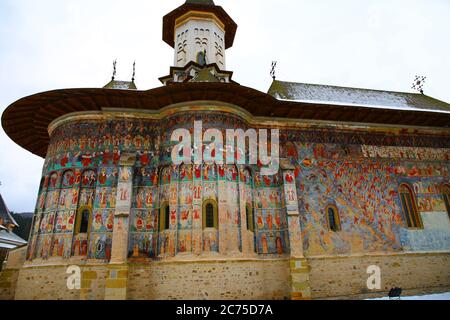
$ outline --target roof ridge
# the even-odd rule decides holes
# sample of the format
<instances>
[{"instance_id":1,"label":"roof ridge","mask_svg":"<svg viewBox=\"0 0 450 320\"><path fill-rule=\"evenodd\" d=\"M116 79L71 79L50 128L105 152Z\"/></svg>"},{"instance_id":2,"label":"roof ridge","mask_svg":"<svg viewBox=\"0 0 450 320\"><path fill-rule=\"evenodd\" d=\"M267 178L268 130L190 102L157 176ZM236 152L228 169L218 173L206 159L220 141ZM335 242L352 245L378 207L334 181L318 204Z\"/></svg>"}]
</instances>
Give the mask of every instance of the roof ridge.
<instances>
[{"instance_id":1,"label":"roof ridge","mask_svg":"<svg viewBox=\"0 0 450 320\"><path fill-rule=\"evenodd\" d=\"M433 99L437 101L442 102L448 104L447 102L434 98L425 94L416 93L416 92L395 91L391 90L387 90L368 88L354 87L346 86L330 85L326 84L308 83L302 82L286 81L274 80L274 82L286 83L293 84L297 84L313 86L324 87L340 88L345 89L352 89L368 91L383 92L388 93L403 94L419 96L423 97L422 96Z\"/></svg>"}]
</instances>

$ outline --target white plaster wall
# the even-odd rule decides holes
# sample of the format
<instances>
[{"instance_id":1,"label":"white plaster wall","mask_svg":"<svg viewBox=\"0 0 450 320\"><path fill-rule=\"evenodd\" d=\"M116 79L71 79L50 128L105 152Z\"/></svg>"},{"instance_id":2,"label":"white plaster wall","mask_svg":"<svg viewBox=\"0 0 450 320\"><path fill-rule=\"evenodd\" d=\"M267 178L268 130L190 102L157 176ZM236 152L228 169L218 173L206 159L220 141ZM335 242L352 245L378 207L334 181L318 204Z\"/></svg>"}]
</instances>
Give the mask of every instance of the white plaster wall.
<instances>
[{"instance_id":1,"label":"white plaster wall","mask_svg":"<svg viewBox=\"0 0 450 320\"><path fill-rule=\"evenodd\" d=\"M402 245L404 250L409 251L442 251L446 252L450 251L450 221L447 212L421 212L421 217L424 225L424 229L412 230L403 227L400 231Z\"/></svg>"},{"instance_id":2,"label":"white plaster wall","mask_svg":"<svg viewBox=\"0 0 450 320\"><path fill-rule=\"evenodd\" d=\"M183 67L191 61L196 61L197 53L206 49L207 55L207 64L216 63L220 69L224 70L226 69L225 48L225 34L217 24L213 21L192 19L181 25L175 30L175 42L174 65L178 67ZM180 52L182 50L185 52Z\"/></svg>"}]
</instances>

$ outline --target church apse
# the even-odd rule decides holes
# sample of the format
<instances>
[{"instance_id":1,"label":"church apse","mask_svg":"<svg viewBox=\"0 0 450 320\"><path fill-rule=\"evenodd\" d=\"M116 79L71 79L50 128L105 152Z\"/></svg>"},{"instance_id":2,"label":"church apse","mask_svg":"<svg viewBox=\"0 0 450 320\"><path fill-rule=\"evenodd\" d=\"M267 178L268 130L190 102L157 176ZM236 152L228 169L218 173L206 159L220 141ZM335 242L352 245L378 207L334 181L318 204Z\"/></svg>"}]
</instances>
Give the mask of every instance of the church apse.
<instances>
[{"instance_id":1,"label":"church apse","mask_svg":"<svg viewBox=\"0 0 450 320\"><path fill-rule=\"evenodd\" d=\"M176 166L171 164L170 153L173 146L167 134L176 128L184 127L192 130L191 126L195 119L202 120L206 129L214 127L224 131L229 128L248 128L247 123L238 116L207 112L172 116L158 122L143 119L127 120L82 120L70 121L56 128L53 132L44 168L43 187L40 191L34 230L28 256L29 260L47 260L53 258L110 261L112 249L116 198L121 191L118 187L119 162L122 154L135 154L135 162L132 169L133 185L130 191L131 203L127 250L130 261L146 261L194 256L209 258L224 256L235 257L264 255L282 257L289 253L289 241L281 175L265 176L260 174L258 165L183 164Z\"/></svg>"}]
</instances>

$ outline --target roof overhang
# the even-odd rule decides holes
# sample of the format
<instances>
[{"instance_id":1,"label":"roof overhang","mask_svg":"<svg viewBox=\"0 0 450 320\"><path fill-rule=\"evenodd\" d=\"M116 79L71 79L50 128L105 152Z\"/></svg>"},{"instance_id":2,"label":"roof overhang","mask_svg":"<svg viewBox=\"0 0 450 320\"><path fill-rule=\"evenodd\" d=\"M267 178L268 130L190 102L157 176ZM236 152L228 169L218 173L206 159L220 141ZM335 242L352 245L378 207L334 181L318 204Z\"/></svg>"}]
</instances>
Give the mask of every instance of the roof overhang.
<instances>
[{"instance_id":1,"label":"roof overhang","mask_svg":"<svg viewBox=\"0 0 450 320\"><path fill-rule=\"evenodd\" d=\"M193 101L217 101L235 105L240 107L256 117L280 118L342 122L407 126L414 126L448 128L450 124L450 115L423 111L397 110L337 105L321 105L277 100L272 96L254 89L232 83L181 83L157 88L146 91L106 89L67 89L44 92L20 99L8 107L2 115L2 126L9 137L15 142L32 153L45 158L49 141L48 126L56 119L73 112L100 111L107 109L159 110L166 106Z\"/></svg>"},{"instance_id":2,"label":"roof overhang","mask_svg":"<svg viewBox=\"0 0 450 320\"><path fill-rule=\"evenodd\" d=\"M163 19L163 40L172 47L176 46L174 42L175 38L174 33L176 24L178 19L184 16L190 12L211 13L221 22L226 34L225 39L225 47L226 49L230 48L233 44L237 29L237 25L224 9L220 6L215 6L190 3L186 3L164 16Z\"/></svg>"}]
</instances>

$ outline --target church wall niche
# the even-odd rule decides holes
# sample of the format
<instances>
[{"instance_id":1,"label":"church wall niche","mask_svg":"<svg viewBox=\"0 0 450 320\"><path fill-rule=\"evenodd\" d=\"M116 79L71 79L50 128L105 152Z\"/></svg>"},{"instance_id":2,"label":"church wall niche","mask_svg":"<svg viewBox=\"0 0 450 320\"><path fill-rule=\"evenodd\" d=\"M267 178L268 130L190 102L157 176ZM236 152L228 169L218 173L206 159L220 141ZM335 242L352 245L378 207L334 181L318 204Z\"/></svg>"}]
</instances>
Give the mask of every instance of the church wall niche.
<instances>
[{"instance_id":1,"label":"church wall niche","mask_svg":"<svg viewBox=\"0 0 450 320\"><path fill-rule=\"evenodd\" d=\"M157 256L158 242L159 218L160 207L159 204L159 189L158 185L159 181L158 169L148 166L135 167L133 179L133 198L130 220L129 257L134 258L154 258Z\"/></svg>"},{"instance_id":2,"label":"church wall niche","mask_svg":"<svg viewBox=\"0 0 450 320\"><path fill-rule=\"evenodd\" d=\"M286 211L282 188L283 179L280 173L272 176L263 176L258 173L255 176L255 205L256 235L257 253L264 255L270 254L273 255L282 255L289 252L288 246L289 242L289 235Z\"/></svg>"}]
</instances>

